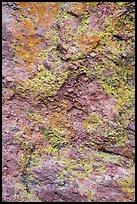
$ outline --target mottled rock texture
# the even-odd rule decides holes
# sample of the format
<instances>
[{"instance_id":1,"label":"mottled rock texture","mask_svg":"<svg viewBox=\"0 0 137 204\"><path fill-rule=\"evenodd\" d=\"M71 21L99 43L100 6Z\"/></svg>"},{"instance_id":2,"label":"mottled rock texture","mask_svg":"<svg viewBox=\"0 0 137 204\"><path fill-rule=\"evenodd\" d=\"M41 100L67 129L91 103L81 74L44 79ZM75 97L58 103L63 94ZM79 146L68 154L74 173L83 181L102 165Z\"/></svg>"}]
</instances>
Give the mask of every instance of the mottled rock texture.
<instances>
[{"instance_id":1,"label":"mottled rock texture","mask_svg":"<svg viewBox=\"0 0 137 204\"><path fill-rule=\"evenodd\" d=\"M135 86L135 53L134 49L135 43L135 2L2 2L2 62L3 68L2 75L2 104L3 118L2 122L3 134L3 163L3 202L33 202L67 201L110 202L128 202L135 201L135 180L134 176L135 142L134 108Z\"/></svg>"}]
</instances>

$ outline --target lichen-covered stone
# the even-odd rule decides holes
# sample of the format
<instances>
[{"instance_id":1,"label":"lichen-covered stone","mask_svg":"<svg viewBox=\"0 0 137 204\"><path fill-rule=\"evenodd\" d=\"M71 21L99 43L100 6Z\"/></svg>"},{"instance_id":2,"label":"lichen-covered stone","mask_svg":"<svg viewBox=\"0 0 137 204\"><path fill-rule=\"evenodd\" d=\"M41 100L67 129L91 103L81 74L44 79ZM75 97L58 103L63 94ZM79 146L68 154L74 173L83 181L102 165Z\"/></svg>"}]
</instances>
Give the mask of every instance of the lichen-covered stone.
<instances>
[{"instance_id":1,"label":"lichen-covered stone","mask_svg":"<svg viewBox=\"0 0 137 204\"><path fill-rule=\"evenodd\" d=\"M135 116L135 53L134 49L135 43L135 19L134 2L15 2L3 2L3 9L3 131L3 202L53 202L57 201L72 202L84 201L93 202L129 202L134 201L135 187L134 177L135 173L135 128L134 124Z\"/></svg>"}]
</instances>

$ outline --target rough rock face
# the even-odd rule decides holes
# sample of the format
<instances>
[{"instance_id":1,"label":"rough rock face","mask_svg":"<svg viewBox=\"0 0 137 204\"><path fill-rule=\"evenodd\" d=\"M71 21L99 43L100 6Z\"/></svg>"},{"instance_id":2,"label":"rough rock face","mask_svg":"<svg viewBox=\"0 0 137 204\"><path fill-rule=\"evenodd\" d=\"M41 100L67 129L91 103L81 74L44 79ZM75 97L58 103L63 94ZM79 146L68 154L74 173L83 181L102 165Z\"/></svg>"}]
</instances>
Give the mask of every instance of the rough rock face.
<instances>
[{"instance_id":1,"label":"rough rock face","mask_svg":"<svg viewBox=\"0 0 137 204\"><path fill-rule=\"evenodd\" d=\"M135 43L135 2L129 2L8 2L2 2L2 45L3 51L2 62L3 66L2 77L2 102L3 120L2 124L3 132L2 142L3 146L3 202L30 202L67 201L110 202L128 202L135 201L135 183L134 174L135 144L134 104L135 86L135 53L134 49Z\"/></svg>"}]
</instances>

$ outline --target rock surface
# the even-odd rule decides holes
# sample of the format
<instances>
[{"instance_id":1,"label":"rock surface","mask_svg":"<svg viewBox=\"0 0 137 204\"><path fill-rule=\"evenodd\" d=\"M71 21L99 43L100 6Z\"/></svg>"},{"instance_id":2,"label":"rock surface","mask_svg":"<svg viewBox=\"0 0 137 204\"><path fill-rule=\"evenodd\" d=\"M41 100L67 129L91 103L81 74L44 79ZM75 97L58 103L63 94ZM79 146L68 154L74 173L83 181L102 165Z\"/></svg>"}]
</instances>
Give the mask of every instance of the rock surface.
<instances>
[{"instance_id":1,"label":"rock surface","mask_svg":"<svg viewBox=\"0 0 137 204\"><path fill-rule=\"evenodd\" d=\"M135 124L135 100L135 53L134 49L135 43L135 2L129 2L7 2L2 2L2 63L3 67L2 74L2 108L3 116L2 125L3 133L2 142L3 148L2 173L3 202L53 202L57 201L72 202L84 201L93 202L135 202Z\"/></svg>"}]
</instances>

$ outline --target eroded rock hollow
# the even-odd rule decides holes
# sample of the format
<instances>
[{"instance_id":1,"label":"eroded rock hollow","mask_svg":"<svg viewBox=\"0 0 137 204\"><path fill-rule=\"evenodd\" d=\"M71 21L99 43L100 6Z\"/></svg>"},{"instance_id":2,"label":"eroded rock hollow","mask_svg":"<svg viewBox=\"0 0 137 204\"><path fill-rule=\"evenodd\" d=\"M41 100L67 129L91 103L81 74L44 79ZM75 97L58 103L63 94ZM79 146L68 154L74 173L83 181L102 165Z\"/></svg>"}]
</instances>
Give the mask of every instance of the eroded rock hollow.
<instances>
[{"instance_id":1,"label":"eroded rock hollow","mask_svg":"<svg viewBox=\"0 0 137 204\"><path fill-rule=\"evenodd\" d=\"M2 174L3 186L3 202L33 202L67 201L110 202L129 202L134 201L135 183L134 173L135 145L135 126L134 122L135 108L134 102L135 92L135 53L134 49L135 43L135 2L2 2L2 94L2 104L3 118L2 123L3 133L2 140L3 150Z\"/></svg>"}]
</instances>

